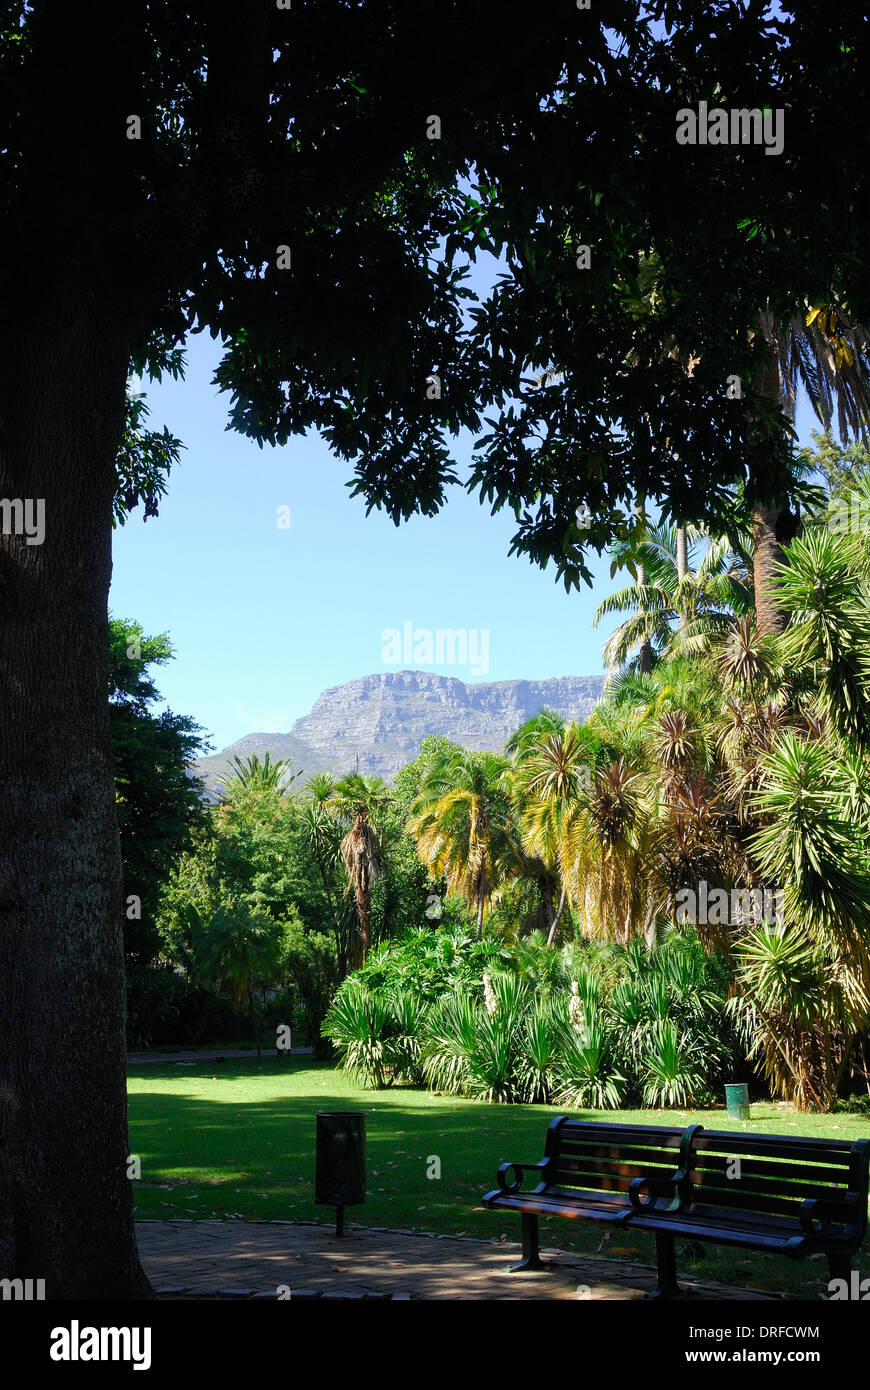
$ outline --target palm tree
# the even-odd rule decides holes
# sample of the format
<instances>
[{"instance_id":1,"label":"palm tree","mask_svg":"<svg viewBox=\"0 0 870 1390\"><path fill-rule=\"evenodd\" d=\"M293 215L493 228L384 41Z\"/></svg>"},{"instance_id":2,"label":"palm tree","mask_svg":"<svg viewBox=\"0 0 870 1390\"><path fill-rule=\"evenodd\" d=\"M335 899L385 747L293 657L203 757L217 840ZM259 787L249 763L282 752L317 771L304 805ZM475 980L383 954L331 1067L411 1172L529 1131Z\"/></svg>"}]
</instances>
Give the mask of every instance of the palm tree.
<instances>
[{"instance_id":1,"label":"palm tree","mask_svg":"<svg viewBox=\"0 0 870 1390\"><path fill-rule=\"evenodd\" d=\"M334 936L340 978L344 979L349 967L353 934L358 931L358 920L353 905L347 897L341 895L335 874L343 865L340 848L341 832L338 821L328 806L334 793L335 781L328 773L318 773L306 782L302 795L296 798L295 814L303 850L316 866L327 903Z\"/></svg>"},{"instance_id":2,"label":"palm tree","mask_svg":"<svg viewBox=\"0 0 870 1390\"><path fill-rule=\"evenodd\" d=\"M615 551L613 568L625 567L635 571L638 582L606 598L594 614L594 626L609 613L629 613L633 615L614 630L604 647L604 657L611 677L616 669L626 666L633 651L638 654L630 664L633 670L649 669L666 653L682 646L684 650L703 650L711 637L725 628L735 613L745 613L752 607L752 590L741 558L727 537L712 538L698 527L678 527L664 521L648 529L640 543ZM690 555L704 542L708 542L696 570L689 570Z\"/></svg>"},{"instance_id":3,"label":"palm tree","mask_svg":"<svg viewBox=\"0 0 870 1390\"><path fill-rule=\"evenodd\" d=\"M514 758L523 753L526 748L535 746L542 734L551 734L561 735L565 728L565 719L556 712L543 707L538 713L530 718L513 733L506 742L504 752L510 758Z\"/></svg>"},{"instance_id":4,"label":"palm tree","mask_svg":"<svg viewBox=\"0 0 870 1390\"><path fill-rule=\"evenodd\" d=\"M482 939L482 925L488 902L501 877L517 870L517 849L510 834L508 801L504 783L506 761L494 754L459 749L433 760L424 774L408 825L408 832L416 839L419 857L434 877L446 877L448 891L463 896L477 915L477 940Z\"/></svg>"},{"instance_id":5,"label":"palm tree","mask_svg":"<svg viewBox=\"0 0 870 1390\"><path fill-rule=\"evenodd\" d=\"M270 753L266 751L262 764L257 754L244 761L239 756L235 756L228 761L232 772L224 775L222 780L221 795L224 800L229 798L234 790L245 789L259 792L284 791L301 773L288 775L291 764L291 759L279 759L272 763Z\"/></svg>"},{"instance_id":6,"label":"palm tree","mask_svg":"<svg viewBox=\"0 0 870 1390\"><path fill-rule=\"evenodd\" d=\"M870 1009L870 862L866 848L870 826L870 664L870 599L861 538L832 534L822 523L785 547L777 575L777 597L789 625L779 638L764 638L748 626L736 628L723 645L716 664L727 694L718 738L726 796L737 807L744 843L758 881L782 888L784 915L775 928L755 927L736 947L740 993L733 1007L746 1026L752 1054L760 1058L774 1088L800 1107L830 1108Z\"/></svg>"},{"instance_id":7,"label":"palm tree","mask_svg":"<svg viewBox=\"0 0 870 1390\"><path fill-rule=\"evenodd\" d=\"M793 424L798 390L802 386L826 432L836 414L840 438L845 442L850 433L866 442L870 420L870 366L865 329L853 321L843 304L833 301L823 305L807 306L806 314L778 322L767 310L759 316L759 329L769 348L769 360L756 387L759 397L781 404L788 420ZM798 534L799 516L780 498L754 511L754 566L755 606L759 632L762 636L779 634L785 629L786 615L777 598L777 568L783 561L783 548Z\"/></svg>"},{"instance_id":8,"label":"palm tree","mask_svg":"<svg viewBox=\"0 0 870 1390\"><path fill-rule=\"evenodd\" d=\"M517 754L508 775L515 816L523 848L542 863L548 877L554 877L561 886L560 899L557 908L550 899L548 906L549 926L547 944L552 946L567 898L571 847L580 817L584 814L583 795L590 785L595 756L595 741L588 728L574 723L554 728L552 720L538 717L536 730L532 734L530 721L511 742Z\"/></svg>"},{"instance_id":9,"label":"palm tree","mask_svg":"<svg viewBox=\"0 0 870 1390\"><path fill-rule=\"evenodd\" d=\"M358 936L351 951L351 965L353 969L365 960L371 944L371 893L381 871L381 859L377 820L388 803L389 795L386 786L381 779L353 773L334 783L324 804L327 810L342 823L349 823L349 827L340 842L339 849L356 904L358 920Z\"/></svg>"}]
</instances>

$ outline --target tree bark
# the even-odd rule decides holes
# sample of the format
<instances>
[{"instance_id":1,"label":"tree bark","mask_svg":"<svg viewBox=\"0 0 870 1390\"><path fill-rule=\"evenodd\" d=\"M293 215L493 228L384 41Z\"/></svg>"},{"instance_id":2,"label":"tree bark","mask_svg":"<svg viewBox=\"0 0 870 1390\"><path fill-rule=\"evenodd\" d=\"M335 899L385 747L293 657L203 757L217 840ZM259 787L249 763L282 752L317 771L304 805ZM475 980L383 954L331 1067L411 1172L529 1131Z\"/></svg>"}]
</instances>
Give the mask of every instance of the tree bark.
<instances>
[{"instance_id":1,"label":"tree bark","mask_svg":"<svg viewBox=\"0 0 870 1390\"><path fill-rule=\"evenodd\" d=\"M676 551L678 583L682 584L688 573L688 548L686 527L684 525L677 528L676 537ZM679 625L682 630L687 626L688 619L683 603L679 610Z\"/></svg>"},{"instance_id":2,"label":"tree bark","mask_svg":"<svg viewBox=\"0 0 870 1390\"><path fill-rule=\"evenodd\" d=\"M553 945L556 932L564 907L566 899L566 888L563 884L559 905L550 927L547 943L548 947Z\"/></svg>"},{"instance_id":3,"label":"tree bark","mask_svg":"<svg viewBox=\"0 0 870 1390\"><path fill-rule=\"evenodd\" d=\"M784 561L783 547L793 539L797 531L797 521L789 509L777 505L769 507L757 507L753 514L754 555L753 562L753 578L756 614L756 628L759 636L774 636L784 631L789 615L778 605L776 588L777 566Z\"/></svg>"},{"instance_id":4,"label":"tree bark","mask_svg":"<svg viewBox=\"0 0 870 1390\"><path fill-rule=\"evenodd\" d=\"M31 329L20 337L6 367L0 497L45 499L45 540L30 546L22 535L0 535L0 931L0 976L4 996L0 1022L0 1277L44 1277L48 1299L143 1298L151 1293L136 1252L128 1158L121 870L109 732L107 655L114 460L121 435L129 346L114 335L105 316L62 308L52 331Z\"/></svg>"},{"instance_id":5,"label":"tree bark","mask_svg":"<svg viewBox=\"0 0 870 1390\"><path fill-rule=\"evenodd\" d=\"M757 633L760 637L774 636L784 631L787 621L787 613L778 605L776 587L777 567L784 559L782 547L790 542L797 533L798 519L789 509L774 501L767 505L756 507L753 514L753 531L754 543L753 576ZM781 391L779 368L771 351L770 363L759 384L758 393L767 399L779 402Z\"/></svg>"},{"instance_id":6,"label":"tree bark","mask_svg":"<svg viewBox=\"0 0 870 1390\"><path fill-rule=\"evenodd\" d=\"M640 674L647 674L653 670L653 655L650 641L645 638L640 642L638 652L638 670ZM647 580L645 567L639 559L636 565L636 583L639 588L645 587ZM639 497L635 505L635 514L639 522L645 523L645 497Z\"/></svg>"}]
</instances>

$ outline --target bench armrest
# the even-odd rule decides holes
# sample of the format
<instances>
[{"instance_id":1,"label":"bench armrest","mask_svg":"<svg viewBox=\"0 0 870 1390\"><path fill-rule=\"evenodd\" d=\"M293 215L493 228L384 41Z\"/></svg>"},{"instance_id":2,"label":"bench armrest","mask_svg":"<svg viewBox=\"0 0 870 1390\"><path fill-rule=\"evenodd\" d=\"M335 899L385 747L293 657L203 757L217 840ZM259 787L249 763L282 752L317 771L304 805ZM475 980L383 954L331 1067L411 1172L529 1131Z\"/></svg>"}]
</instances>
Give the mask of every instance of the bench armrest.
<instances>
[{"instance_id":1,"label":"bench armrest","mask_svg":"<svg viewBox=\"0 0 870 1390\"><path fill-rule=\"evenodd\" d=\"M653 1208L660 1197L669 1199L667 1206L662 1209L669 1212L679 1212L687 1203L691 1194L691 1152L694 1138L704 1127L699 1124L688 1126L681 1137L679 1151L679 1166L670 1176L652 1176L635 1178L629 1185L628 1194L632 1208L640 1212ZM644 1188L649 1192L649 1200L643 1201L640 1196Z\"/></svg>"},{"instance_id":2,"label":"bench armrest","mask_svg":"<svg viewBox=\"0 0 870 1390\"><path fill-rule=\"evenodd\" d=\"M678 1210L680 1206L678 1182L682 1175L681 1169L666 1178L637 1177L629 1185L628 1194L631 1205L637 1212L652 1209L660 1198L670 1199L665 1210ZM643 1200L644 1189L647 1193L647 1200ZM675 1202L679 1202L675 1207Z\"/></svg>"},{"instance_id":3,"label":"bench armrest","mask_svg":"<svg viewBox=\"0 0 870 1390\"><path fill-rule=\"evenodd\" d=\"M507 1162L500 1165L497 1172L497 1179L500 1190L507 1193L518 1193L521 1188L524 1171L537 1171L541 1176L542 1182L552 1162L552 1158L546 1158L536 1163L521 1163ZM512 1169L516 1175L512 1183L506 1182L506 1175Z\"/></svg>"},{"instance_id":4,"label":"bench armrest","mask_svg":"<svg viewBox=\"0 0 870 1390\"><path fill-rule=\"evenodd\" d=\"M799 1211L799 1219L802 1230L809 1235L821 1236L827 1233L833 1220L841 1219L844 1224L858 1224L860 1209L859 1204L860 1200L857 1194L850 1193L839 1199L809 1198L802 1201Z\"/></svg>"}]
</instances>

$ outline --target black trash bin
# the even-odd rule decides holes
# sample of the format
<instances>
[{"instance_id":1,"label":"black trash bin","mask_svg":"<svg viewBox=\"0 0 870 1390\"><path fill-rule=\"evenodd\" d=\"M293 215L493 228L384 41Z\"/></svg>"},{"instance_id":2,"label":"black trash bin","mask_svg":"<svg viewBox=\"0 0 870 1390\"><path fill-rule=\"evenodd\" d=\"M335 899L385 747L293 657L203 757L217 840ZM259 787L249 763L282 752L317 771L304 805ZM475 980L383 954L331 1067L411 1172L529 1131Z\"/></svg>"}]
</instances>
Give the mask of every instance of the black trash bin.
<instances>
[{"instance_id":1,"label":"black trash bin","mask_svg":"<svg viewBox=\"0 0 870 1390\"><path fill-rule=\"evenodd\" d=\"M316 1158L315 1203L336 1206L336 1235L343 1235L344 1207L362 1204L366 1201L366 1112L316 1112Z\"/></svg>"}]
</instances>

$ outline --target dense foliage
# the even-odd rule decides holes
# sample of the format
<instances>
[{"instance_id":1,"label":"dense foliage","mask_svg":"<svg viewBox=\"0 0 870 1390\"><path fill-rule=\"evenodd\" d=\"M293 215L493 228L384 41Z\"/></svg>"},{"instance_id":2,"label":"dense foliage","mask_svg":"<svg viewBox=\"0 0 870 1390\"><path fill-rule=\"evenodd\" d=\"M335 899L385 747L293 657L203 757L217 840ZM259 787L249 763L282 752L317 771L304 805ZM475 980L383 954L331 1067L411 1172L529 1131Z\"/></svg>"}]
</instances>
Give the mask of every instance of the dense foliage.
<instances>
[{"instance_id":1,"label":"dense foliage","mask_svg":"<svg viewBox=\"0 0 870 1390\"><path fill-rule=\"evenodd\" d=\"M704 1104L723 1080L733 1078L737 1052L735 1032L724 1025L723 1009L729 973L721 958L709 957L694 937L676 934L654 951L635 941L629 948L584 943L553 953L540 931L510 944L443 930L420 931L382 947L341 987L327 1017L325 1031L339 1049L343 1066L364 1085L375 1086L401 1081L490 1101L554 1102L572 1108Z\"/></svg>"}]
</instances>

